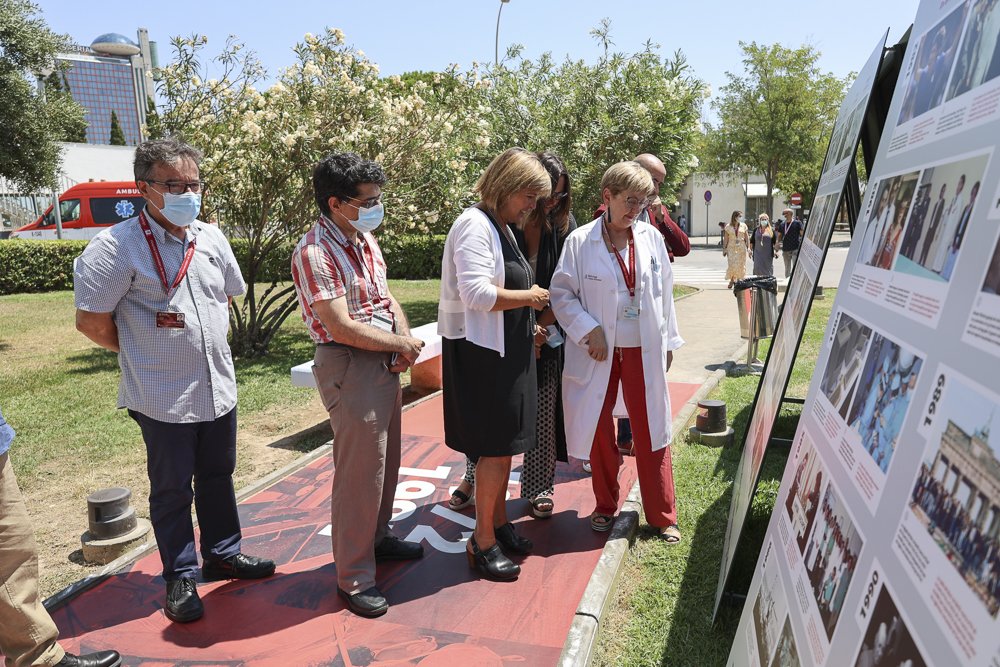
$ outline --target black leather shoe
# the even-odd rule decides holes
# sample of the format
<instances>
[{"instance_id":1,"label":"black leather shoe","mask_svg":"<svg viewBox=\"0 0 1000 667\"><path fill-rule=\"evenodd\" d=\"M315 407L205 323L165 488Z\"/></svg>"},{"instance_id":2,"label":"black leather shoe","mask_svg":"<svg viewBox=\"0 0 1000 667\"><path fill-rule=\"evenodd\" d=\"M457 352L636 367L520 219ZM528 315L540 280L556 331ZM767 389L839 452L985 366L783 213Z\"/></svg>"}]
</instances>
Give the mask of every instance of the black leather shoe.
<instances>
[{"instance_id":1,"label":"black leather shoe","mask_svg":"<svg viewBox=\"0 0 1000 667\"><path fill-rule=\"evenodd\" d=\"M506 581L516 579L520 572L520 567L509 559L501 549L499 543L496 543L486 550L480 550L474 537L470 537L469 542L471 549L466 551L469 566L477 570L488 578L500 581Z\"/></svg>"},{"instance_id":2,"label":"black leather shoe","mask_svg":"<svg viewBox=\"0 0 1000 667\"><path fill-rule=\"evenodd\" d=\"M497 540L502 546L505 552L523 555L530 553L533 548L533 544L529 539L517 535L511 522L507 523L494 529L495 535Z\"/></svg>"},{"instance_id":3,"label":"black leather shoe","mask_svg":"<svg viewBox=\"0 0 1000 667\"><path fill-rule=\"evenodd\" d=\"M423 557L424 553L422 545L418 543L405 541L391 534L384 537L374 549L375 561L406 560L417 559Z\"/></svg>"},{"instance_id":4,"label":"black leather shoe","mask_svg":"<svg viewBox=\"0 0 1000 667\"><path fill-rule=\"evenodd\" d=\"M167 590L165 610L166 617L175 622L182 623L192 622L199 619L203 616L204 608L197 591L195 579L189 578L183 578L167 582Z\"/></svg>"},{"instance_id":5,"label":"black leather shoe","mask_svg":"<svg viewBox=\"0 0 1000 667\"><path fill-rule=\"evenodd\" d=\"M64 657L55 667L119 667L122 663L121 657L117 651L108 650L77 656L72 654L66 653Z\"/></svg>"},{"instance_id":6,"label":"black leather shoe","mask_svg":"<svg viewBox=\"0 0 1000 667\"><path fill-rule=\"evenodd\" d=\"M382 594L377 587L373 586L365 590L357 593L349 594L338 587L338 594L346 600L349 609L356 614L365 617L372 618L380 616L386 613L389 607L387 600Z\"/></svg>"},{"instance_id":7,"label":"black leather shoe","mask_svg":"<svg viewBox=\"0 0 1000 667\"><path fill-rule=\"evenodd\" d=\"M239 553L226 559L206 560L202 567L202 576L205 581L210 581L226 579L257 579L271 576L275 570L275 562Z\"/></svg>"}]
</instances>

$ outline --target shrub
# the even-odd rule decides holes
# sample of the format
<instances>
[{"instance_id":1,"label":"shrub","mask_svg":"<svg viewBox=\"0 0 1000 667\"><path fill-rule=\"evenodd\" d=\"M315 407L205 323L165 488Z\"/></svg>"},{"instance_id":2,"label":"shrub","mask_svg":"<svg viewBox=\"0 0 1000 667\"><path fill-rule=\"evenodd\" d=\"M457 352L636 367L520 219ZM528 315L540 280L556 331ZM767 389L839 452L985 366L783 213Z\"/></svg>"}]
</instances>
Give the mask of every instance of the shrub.
<instances>
[{"instance_id":1,"label":"shrub","mask_svg":"<svg viewBox=\"0 0 1000 667\"><path fill-rule=\"evenodd\" d=\"M0 294L9 294L31 292L41 292L72 289L73 282L73 260L81 254L87 243L86 241L54 240L17 240L0 242Z\"/></svg>"}]
</instances>

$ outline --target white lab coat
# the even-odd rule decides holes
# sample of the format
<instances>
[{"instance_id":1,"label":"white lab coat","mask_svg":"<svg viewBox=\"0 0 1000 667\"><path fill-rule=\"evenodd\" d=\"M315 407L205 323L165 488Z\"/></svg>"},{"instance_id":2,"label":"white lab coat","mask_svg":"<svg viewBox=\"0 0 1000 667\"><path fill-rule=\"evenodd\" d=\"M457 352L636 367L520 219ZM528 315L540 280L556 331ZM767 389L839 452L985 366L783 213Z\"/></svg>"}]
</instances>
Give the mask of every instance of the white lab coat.
<instances>
[{"instance_id":1,"label":"white lab coat","mask_svg":"<svg viewBox=\"0 0 1000 667\"><path fill-rule=\"evenodd\" d=\"M601 326L610 349L614 347L615 330L619 308L617 274L620 268L603 241L601 223L599 218L573 232L567 239L550 285L550 299L557 319L567 333L562 388L568 453L576 458L589 459L598 420L608 388L612 361L610 351L606 361L598 362L589 356L587 346L582 342L596 326ZM648 418L653 452L666 447L671 441L671 411L666 382L666 353L682 346L684 342L678 331L672 294L673 282L672 270L662 235L647 222L637 221L633 225L637 280L640 311L640 332Z\"/></svg>"}]
</instances>

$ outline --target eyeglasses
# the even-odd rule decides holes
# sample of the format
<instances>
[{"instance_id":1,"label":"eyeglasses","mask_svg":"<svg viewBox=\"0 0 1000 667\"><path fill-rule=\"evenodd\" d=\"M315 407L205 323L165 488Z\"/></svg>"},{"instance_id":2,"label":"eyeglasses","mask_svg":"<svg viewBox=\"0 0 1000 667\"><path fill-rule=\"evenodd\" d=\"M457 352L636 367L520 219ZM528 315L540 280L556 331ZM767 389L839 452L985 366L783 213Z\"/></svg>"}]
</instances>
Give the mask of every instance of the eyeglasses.
<instances>
[{"instance_id":1,"label":"eyeglasses","mask_svg":"<svg viewBox=\"0 0 1000 667\"><path fill-rule=\"evenodd\" d=\"M651 200L647 198L640 200L634 197L628 197L624 200L626 204L629 209L642 208L647 208L651 204Z\"/></svg>"},{"instance_id":2,"label":"eyeglasses","mask_svg":"<svg viewBox=\"0 0 1000 667\"><path fill-rule=\"evenodd\" d=\"M382 203L382 197L384 193L380 193L380 195L366 199L360 199L352 196L348 196L345 198L364 203L362 207L354 207L357 208L371 208L377 206ZM348 205L354 206L352 203Z\"/></svg>"},{"instance_id":3,"label":"eyeglasses","mask_svg":"<svg viewBox=\"0 0 1000 667\"><path fill-rule=\"evenodd\" d=\"M558 193L554 193L548 197L548 201L553 202L563 201L562 200L569 196L569 192L560 192Z\"/></svg>"},{"instance_id":4,"label":"eyeglasses","mask_svg":"<svg viewBox=\"0 0 1000 667\"><path fill-rule=\"evenodd\" d=\"M188 191L197 194L201 192L205 186L205 182L200 180L191 182L167 181L145 180L145 182L152 184L162 185L166 187L168 193L176 195L181 195Z\"/></svg>"}]
</instances>

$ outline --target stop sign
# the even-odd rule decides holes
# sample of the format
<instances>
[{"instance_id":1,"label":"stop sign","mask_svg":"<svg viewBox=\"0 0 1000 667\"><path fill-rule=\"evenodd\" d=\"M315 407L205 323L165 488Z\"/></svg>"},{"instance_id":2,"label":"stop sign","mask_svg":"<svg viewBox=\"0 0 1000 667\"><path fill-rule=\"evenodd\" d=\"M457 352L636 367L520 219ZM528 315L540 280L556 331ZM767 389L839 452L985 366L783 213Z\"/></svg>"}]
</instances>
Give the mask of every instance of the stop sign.
<instances>
[{"instance_id":1,"label":"stop sign","mask_svg":"<svg viewBox=\"0 0 1000 667\"><path fill-rule=\"evenodd\" d=\"M795 206L799 206L802 202L802 198L801 194L796 192L790 196L790 203Z\"/></svg>"}]
</instances>

